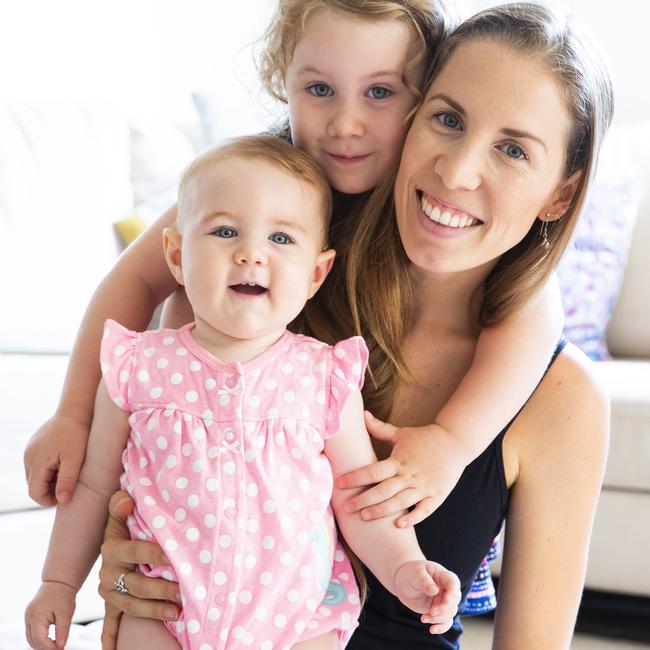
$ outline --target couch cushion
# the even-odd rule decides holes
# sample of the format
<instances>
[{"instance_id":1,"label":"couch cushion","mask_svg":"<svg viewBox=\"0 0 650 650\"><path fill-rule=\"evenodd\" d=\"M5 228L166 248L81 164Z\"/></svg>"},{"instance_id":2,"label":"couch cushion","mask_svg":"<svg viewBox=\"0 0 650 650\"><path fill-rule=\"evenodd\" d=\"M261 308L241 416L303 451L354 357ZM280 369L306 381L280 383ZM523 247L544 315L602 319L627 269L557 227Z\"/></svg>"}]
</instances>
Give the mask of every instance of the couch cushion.
<instances>
[{"instance_id":1,"label":"couch cushion","mask_svg":"<svg viewBox=\"0 0 650 650\"><path fill-rule=\"evenodd\" d=\"M650 403L650 361L614 360L594 363L595 372L609 394L611 401L611 443L605 479L605 487L650 492Z\"/></svg>"}]
</instances>

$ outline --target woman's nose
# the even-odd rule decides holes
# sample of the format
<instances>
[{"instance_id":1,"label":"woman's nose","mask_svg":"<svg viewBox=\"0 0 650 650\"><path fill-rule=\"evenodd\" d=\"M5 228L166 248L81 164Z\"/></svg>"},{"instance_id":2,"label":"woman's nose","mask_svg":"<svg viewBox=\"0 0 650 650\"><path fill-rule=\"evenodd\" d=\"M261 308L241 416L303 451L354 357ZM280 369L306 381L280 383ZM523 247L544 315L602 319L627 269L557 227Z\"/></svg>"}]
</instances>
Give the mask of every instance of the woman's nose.
<instances>
[{"instance_id":1,"label":"woman's nose","mask_svg":"<svg viewBox=\"0 0 650 650\"><path fill-rule=\"evenodd\" d=\"M327 126L327 132L330 137L334 138L357 137L362 137L366 132L366 125L362 108L351 101L341 101L334 107Z\"/></svg>"},{"instance_id":2,"label":"woman's nose","mask_svg":"<svg viewBox=\"0 0 650 650\"><path fill-rule=\"evenodd\" d=\"M482 177L482 160L475 148L468 142L457 142L449 145L436 159L434 165L434 170L448 189L474 191L480 186Z\"/></svg>"}]
</instances>

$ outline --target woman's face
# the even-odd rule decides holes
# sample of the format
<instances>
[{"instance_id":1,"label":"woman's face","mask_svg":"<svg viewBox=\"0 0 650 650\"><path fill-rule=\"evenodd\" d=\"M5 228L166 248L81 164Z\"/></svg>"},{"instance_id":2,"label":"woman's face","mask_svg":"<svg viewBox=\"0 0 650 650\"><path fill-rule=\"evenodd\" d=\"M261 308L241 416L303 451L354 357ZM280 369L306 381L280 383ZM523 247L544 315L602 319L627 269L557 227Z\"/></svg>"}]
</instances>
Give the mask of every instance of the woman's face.
<instances>
[{"instance_id":1,"label":"woman's face","mask_svg":"<svg viewBox=\"0 0 650 650\"><path fill-rule=\"evenodd\" d=\"M576 179L564 179L565 160L572 124L563 96L563 88L539 61L492 40L481 39L459 46L433 82L407 136L395 187L396 214L400 235L408 257L420 269L438 273L455 272L483 267L489 272L499 256L524 238L538 215L545 220L548 212L561 215L567 207Z\"/></svg>"}]
</instances>

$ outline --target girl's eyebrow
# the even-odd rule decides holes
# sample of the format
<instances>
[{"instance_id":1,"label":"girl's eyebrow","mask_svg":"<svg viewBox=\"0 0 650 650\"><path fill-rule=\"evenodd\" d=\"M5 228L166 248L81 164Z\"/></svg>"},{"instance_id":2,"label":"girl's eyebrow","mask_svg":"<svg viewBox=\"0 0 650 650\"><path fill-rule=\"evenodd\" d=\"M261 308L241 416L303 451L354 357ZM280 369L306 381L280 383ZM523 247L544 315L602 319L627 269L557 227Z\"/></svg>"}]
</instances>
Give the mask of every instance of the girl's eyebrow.
<instances>
[{"instance_id":1,"label":"girl's eyebrow","mask_svg":"<svg viewBox=\"0 0 650 650\"><path fill-rule=\"evenodd\" d=\"M505 127L499 130L502 134L508 137L533 140L538 143L547 151L546 145L542 139L529 132L518 129ZM466 112L460 104L443 93L438 93L433 95L427 100L427 104L439 99L445 102L462 117L466 117Z\"/></svg>"},{"instance_id":2,"label":"girl's eyebrow","mask_svg":"<svg viewBox=\"0 0 650 650\"><path fill-rule=\"evenodd\" d=\"M393 70L383 70L374 72L363 78L370 79L379 77L392 76L402 76L402 71L395 69ZM308 74L325 75L328 74L312 66L307 65L297 70L296 74L299 75Z\"/></svg>"}]
</instances>

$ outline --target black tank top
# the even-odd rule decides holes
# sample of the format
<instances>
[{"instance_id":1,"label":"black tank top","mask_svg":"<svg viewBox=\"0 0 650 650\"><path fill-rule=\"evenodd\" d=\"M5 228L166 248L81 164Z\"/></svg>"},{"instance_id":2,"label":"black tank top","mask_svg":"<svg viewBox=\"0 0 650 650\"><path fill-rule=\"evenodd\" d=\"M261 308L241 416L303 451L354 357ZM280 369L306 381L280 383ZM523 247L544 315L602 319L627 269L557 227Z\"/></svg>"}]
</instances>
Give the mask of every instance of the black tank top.
<instances>
[{"instance_id":1,"label":"black tank top","mask_svg":"<svg viewBox=\"0 0 650 650\"><path fill-rule=\"evenodd\" d=\"M504 437L514 418L470 465L468 465L457 484L443 504L431 515L415 527L417 538L426 557L440 563L457 574L461 582L462 598L466 597L474 578L494 539L499 532L506 515L509 498L504 469L502 447ZM370 572L366 570L369 592L358 627L348 645L346 650L430 650L434 648L459 650L462 627L459 615L455 619L452 628L443 635L431 635L418 616L385 589ZM562 339L556 348L549 366L565 346L566 341Z\"/></svg>"}]
</instances>

